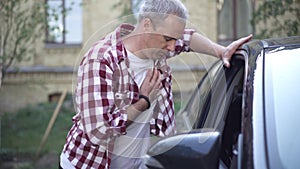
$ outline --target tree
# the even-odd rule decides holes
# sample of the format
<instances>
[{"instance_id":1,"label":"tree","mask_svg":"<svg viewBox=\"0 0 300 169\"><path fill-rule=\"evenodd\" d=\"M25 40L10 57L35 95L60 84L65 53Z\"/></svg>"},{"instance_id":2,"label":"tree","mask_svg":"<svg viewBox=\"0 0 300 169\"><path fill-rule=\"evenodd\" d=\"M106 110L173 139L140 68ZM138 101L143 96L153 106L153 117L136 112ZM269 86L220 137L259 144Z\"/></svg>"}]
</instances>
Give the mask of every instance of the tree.
<instances>
[{"instance_id":1,"label":"tree","mask_svg":"<svg viewBox=\"0 0 300 169\"><path fill-rule=\"evenodd\" d=\"M269 1L265 1L259 5L257 9L253 13L253 15L251 23L255 31L256 38L262 39L283 36L293 36L300 35L300 0L273 0Z\"/></svg>"},{"instance_id":2,"label":"tree","mask_svg":"<svg viewBox=\"0 0 300 169\"><path fill-rule=\"evenodd\" d=\"M117 9L121 8L121 12L120 17L128 15L131 15L132 13L132 9L131 11L132 5L132 0L120 0L112 6L112 9Z\"/></svg>"},{"instance_id":3,"label":"tree","mask_svg":"<svg viewBox=\"0 0 300 169\"><path fill-rule=\"evenodd\" d=\"M44 32L46 23L45 8L44 3L40 1L16 0L0 0L0 21L1 25L0 30L0 85L1 88L2 81L8 68L16 61L19 62L30 58L34 54L35 50L35 46L33 45L37 39L41 37Z\"/></svg>"},{"instance_id":4,"label":"tree","mask_svg":"<svg viewBox=\"0 0 300 169\"><path fill-rule=\"evenodd\" d=\"M112 6L112 10L122 11L121 12L119 15L120 18L125 17L127 17L129 23L134 23L135 21L135 17L134 19L132 8L133 4L132 0L119 0Z\"/></svg>"},{"instance_id":5,"label":"tree","mask_svg":"<svg viewBox=\"0 0 300 169\"><path fill-rule=\"evenodd\" d=\"M49 34L56 31L60 29L58 21L60 15L66 16L68 12L72 11L72 6L75 4L72 0L71 7L66 8L62 5L55 7L51 7L46 4L45 1L29 0L0 0L0 21L1 25L0 30L0 89L4 77L8 69L12 64L14 62L19 62L30 59L35 55L36 49L35 42L40 42L45 34L45 30L48 30L48 38L56 39L56 35ZM61 30L65 32L67 30Z\"/></svg>"}]
</instances>

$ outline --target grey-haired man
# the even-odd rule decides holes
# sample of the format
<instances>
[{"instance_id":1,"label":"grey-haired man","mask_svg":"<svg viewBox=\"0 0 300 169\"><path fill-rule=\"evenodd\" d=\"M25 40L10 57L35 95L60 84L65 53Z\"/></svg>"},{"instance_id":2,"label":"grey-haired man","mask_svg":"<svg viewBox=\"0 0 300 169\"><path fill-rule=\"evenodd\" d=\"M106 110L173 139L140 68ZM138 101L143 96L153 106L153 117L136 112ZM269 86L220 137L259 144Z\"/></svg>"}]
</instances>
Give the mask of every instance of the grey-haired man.
<instances>
[{"instance_id":1,"label":"grey-haired man","mask_svg":"<svg viewBox=\"0 0 300 169\"><path fill-rule=\"evenodd\" d=\"M78 79L75 93L77 113L73 118L74 123L68 134L66 143L62 151L60 164L62 168L126 168L131 169L144 167L142 158L150 144L150 133L159 136L165 136L175 133L173 98L171 87L171 71L165 60L182 52L192 51L207 54L218 57L224 61L225 66L230 67L229 63L231 56L239 46L251 39L252 35L238 40L225 47L219 45L204 37L192 29L186 29L186 22L188 18L188 13L184 5L178 0L145 0L140 10L137 26L125 24L120 25L116 30L99 41L86 53L81 62L78 72Z\"/></svg>"}]
</instances>

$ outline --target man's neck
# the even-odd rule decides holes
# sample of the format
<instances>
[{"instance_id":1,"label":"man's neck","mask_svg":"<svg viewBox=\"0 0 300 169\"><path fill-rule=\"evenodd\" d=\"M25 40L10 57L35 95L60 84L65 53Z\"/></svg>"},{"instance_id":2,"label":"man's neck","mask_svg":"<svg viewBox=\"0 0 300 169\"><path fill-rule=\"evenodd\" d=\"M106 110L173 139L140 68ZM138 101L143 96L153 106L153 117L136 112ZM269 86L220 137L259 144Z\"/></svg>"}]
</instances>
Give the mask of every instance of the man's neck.
<instances>
[{"instance_id":1,"label":"man's neck","mask_svg":"<svg viewBox=\"0 0 300 169\"><path fill-rule=\"evenodd\" d=\"M142 33L138 33L138 31L137 30L133 30L132 32L125 37L123 39L123 43L126 49L127 50L128 50L136 56L142 59L148 59L148 58L143 52L144 47L143 37L142 38L143 34Z\"/></svg>"}]
</instances>

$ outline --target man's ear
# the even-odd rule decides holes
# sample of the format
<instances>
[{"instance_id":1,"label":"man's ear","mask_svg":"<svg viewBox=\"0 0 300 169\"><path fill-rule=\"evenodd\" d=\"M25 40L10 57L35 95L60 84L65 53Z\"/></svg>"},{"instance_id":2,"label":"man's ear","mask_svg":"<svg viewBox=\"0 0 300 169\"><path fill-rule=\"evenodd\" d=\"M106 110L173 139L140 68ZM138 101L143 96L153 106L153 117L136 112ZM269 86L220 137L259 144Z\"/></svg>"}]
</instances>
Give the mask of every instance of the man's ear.
<instances>
[{"instance_id":1,"label":"man's ear","mask_svg":"<svg viewBox=\"0 0 300 169\"><path fill-rule=\"evenodd\" d=\"M143 27L144 31L149 32L154 30L154 26L151 19L149 18L145 18L143 21Z\"/></svg>"}]
</instances>

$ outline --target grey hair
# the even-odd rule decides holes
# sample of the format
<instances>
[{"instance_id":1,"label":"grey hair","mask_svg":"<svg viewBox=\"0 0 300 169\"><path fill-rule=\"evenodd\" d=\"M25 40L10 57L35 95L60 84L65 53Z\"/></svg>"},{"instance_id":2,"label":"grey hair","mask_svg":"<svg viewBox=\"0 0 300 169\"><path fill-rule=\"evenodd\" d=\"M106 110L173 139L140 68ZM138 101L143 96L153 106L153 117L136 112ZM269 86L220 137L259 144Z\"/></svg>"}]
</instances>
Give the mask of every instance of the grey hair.
<instances>
[{"instance_id":1,"label":"grey hair","mask_svg":"<svg viewBox=\"0 0 300 169\"><path fill-rule=\"evenodd\" d=\"M168 15L174 15L184 20L185 21L188 19L189 15L188 16L188 11L184 5L180 0L144 0L144 2L141 7L139 11L138 17L138 21L140 21L144 19L145 18L149 18L155 22L159 22L162 21L167 18Z\"/></svg>"}]
</instances>

